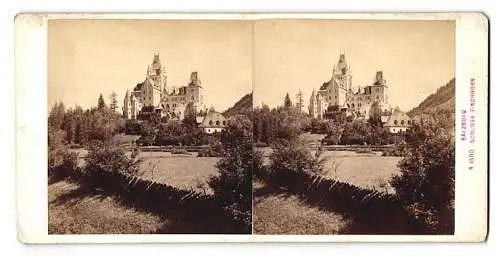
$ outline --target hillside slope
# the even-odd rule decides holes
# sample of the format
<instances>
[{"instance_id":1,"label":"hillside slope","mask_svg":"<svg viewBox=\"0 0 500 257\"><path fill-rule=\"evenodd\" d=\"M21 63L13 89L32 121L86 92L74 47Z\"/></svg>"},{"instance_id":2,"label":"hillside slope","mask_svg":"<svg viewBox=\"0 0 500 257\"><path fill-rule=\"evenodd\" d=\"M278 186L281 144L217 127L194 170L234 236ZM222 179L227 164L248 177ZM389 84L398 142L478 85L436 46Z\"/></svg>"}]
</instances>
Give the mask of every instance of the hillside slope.
<instances>
[{"instance_id":1,"label":"hillside slope","mask_svg":"<svg viewBox=\"0 0 500 257\"><path fill-rule=\"evenodd\" d=\"M453 78L445 85L441 87L434 93L430 95L416 107L409 111L408 114L411 117L422 115L431 115L438 112L454 113L455 107L455 78Z\"/></svg>"},{"instance_id":2,"label":"hillside slope","mask_svg":"<svg viewBox=\"0 0 500 257\"><path fill-rule=\"evenodd\" d=\"M251 112L252 110L253 102L253 98L252 93L249 93L244 96L230 108L223 112L223 115L227 117L232 116L238 114L246 114Z\"/></svg>"}]
</instances>

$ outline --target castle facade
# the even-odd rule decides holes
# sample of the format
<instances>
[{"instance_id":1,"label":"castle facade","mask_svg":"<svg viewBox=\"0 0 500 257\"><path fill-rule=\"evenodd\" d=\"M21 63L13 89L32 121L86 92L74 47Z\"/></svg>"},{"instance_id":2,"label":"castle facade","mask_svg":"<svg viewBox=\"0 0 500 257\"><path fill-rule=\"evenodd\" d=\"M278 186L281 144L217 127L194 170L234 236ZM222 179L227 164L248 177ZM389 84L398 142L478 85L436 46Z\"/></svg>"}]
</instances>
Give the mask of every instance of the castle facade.
<instances>
[{"instance_id":1,"label":"castle facade","mask_svg":"<svg viewBox=\"0 0 500 257\"><path fill-rule=\"evenodd\" d=\"M203 101L201 82L196 71L192 72L187 86L183 86L178 88L173 87L168 90L167 83L167 77L165 67L160 60L159 54L154 54L152 63L148 66L145 80L137 84L132 91L127 90L124 98L123 113L124 117L128 119L136 119L143 108L148 107L155 112L159 113L163 117L168 117L171 119L183 119L186 112L191 108L191 111L197 112L202 105Z\"/></svg>"},{"instance_id":2,"label":"castle facade","mask_svg":"<svg viewBox=\"0 0 500 257\"><path fill-rule=\"evenodd\" d=\"M337 106L348 114L358 118L368 119L369 115L369 111L373 103L377 102L383 111L390 111L388 95L388 87L382 71L377 71L375 77L373 84L363 87L358 86L357 90L353 89L352 84L352 76L351 71L344 54L341 54L337 63L334 65L331 79L320 87L318 91L314 89L311 96L309 106L309 113L311 117L322 119L328 107L333 106Z\"/></svg>"}]
</instances>

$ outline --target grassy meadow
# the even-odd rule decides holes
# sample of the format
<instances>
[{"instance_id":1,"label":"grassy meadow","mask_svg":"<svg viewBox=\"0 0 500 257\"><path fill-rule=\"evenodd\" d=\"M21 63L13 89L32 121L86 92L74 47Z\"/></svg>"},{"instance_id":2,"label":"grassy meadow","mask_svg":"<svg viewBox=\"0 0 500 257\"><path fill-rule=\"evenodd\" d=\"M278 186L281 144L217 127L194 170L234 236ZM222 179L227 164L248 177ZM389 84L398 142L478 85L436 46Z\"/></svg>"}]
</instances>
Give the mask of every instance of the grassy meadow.
<instances>
[{"instance_id":1,"label":"grassy meadow","mask_svg":"<svg viewBox=\"0 0 500 257\"><path fill-rule=\"evenodd\" d=\"M354 152L340 151L331 151L323 153L322 157L326 158L325 168L325 172L324 176L365 188L386 191L393 194L393 190L388 183L391 177L399 173L398 162L403 158L401 157L380 156L380 153L371 154L358 154Z\"/></svg>"},{"instance_id":2,"label":"grassy meadow","mask_svg":"<svg viewBox=\"0 0 500 257\"><path fill-rule=\"evenodd\" d=\"M174 187L182 189L190 189L201 192L212 193L212 191L207 182L210 176L217 175L217 169L215 166L219 158L213 157L201 157L172 155L172 154L165 152L142 152L139 157L144 159L141 165L139 177L161 183L167 184Z\"/></svg>"},{"instance_id":3,"label":"grassy meadow","mask_svg":"<svg viewBox=\"0 0 500 257\"><path fill-rule=\"evenodd\" d=\"M112 198L85 192L75 184L64 180L48 185L48 213L48 230L49 234L112 234L116 233L137 234L153 233L158 230L168 225L170 221L151 214L137 211L123 206Z\"/></svg>"},{"instance_id":4,"label":"grassy meadow","mask_svg":"<svg viewBox=\"0 0 500 257\"><path fill-rule=\"evenodd\" d=\"M339 214L318 209L320 208L311 207L303 203L295 196L273 190L269 191L265 185L259 182L254 182L253 185L254 194L253 199L253 232L257 234L276 235L280 234L295 235L301 235L308 234L312 235L327 234L340 234L350 222L346 220Z\"/></svg>"},{"instance_id":5,"label":"grassy meadow","mask_svg":"<svg viewBox=\"0 0 500 257\"><path fill-rule=\"evenodd\" d=\"M196 157L197 153L181 154L173 154L169 152L147 152L145 151L140 153L138 157L143 160L140 166L140 171L138 175L141 178L150 180L165 184L182 189L189 189L210 194L212 191L207 183L210 176L217 175L217 169L215 166L220 158L214 157ZM72 150L78 153L79 159L78 161L80 166L84 166L87 150Z\"/></svg>"},{"instance_id":6,"label":"grassy meadow","mask_svg":"<svg viewBox=\"0 0 500 257\"><path fill-rule=\"evenodd\" d=\"M48 185L49 234L111 234L118 233L123 234L176 233L180 231L196 230L191 228L192 224L186 224L176 219L171 220L167 217L160 217L156 215L135 210L121 204L112 197L103 195L98 192L90 192L69 181L64 180ZM181 189L188 189L209 194L213 193L212 189L207 184L209 177L217 174L216 164L219 158L209 157L196 157L196 153L188 154L172 154L168 152L141 152L139 156L142 161L138 176L144 179L151 180ZM84 165L87 151L79 149L72 149L78 153L78 162L80 166Z\"/></svg>"},{"instance_id":7,"label":"grassy meadow","mask_svg":"<svg viewBox=\"0 0 500 257\"><path fill-rule=\"evenodd\" d=\"M253 216L253 231L257 234L339 234L352 233L356 228L357 224L336 212L324 211L303 202L295 196L275 189L269 189L260 182L254 181ZM402 157L391 157L381 156L381 152L363 153L358 153L350 151L325 151L321 157L326 159L323 176L369 189L390 193L394 193L394 189L389 184L390 177L399 173L398 163ZM267 148L263 150L269 155L271 149ZM266 157L264 163L269 161Z\"/></svg>"}]
</instances>

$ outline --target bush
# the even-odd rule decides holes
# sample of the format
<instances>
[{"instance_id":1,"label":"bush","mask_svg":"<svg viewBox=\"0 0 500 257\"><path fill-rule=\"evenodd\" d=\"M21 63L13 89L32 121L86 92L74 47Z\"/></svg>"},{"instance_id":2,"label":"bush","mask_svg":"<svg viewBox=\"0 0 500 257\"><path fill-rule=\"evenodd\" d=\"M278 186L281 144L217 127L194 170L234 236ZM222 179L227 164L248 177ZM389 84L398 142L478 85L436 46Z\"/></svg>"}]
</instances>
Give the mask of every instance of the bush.
<instances>
[{"instance_id":1,"label":"bush","mask_svg":"<svg viewBox=\"0 0 500 257\"><path fill-rule=\"evenodd\" d=\"M393 146L395 147L390 149L382 151L382 156L395 156L400 157L405 156L407 152L406 149L406 144L402 142L401 142Z\"/></svg>"},{"instance_id":2,"label":"bush","mask_svg":"<svg viewBox=\"0 0 500 257\"><path fill-rule=\"evenodd\" d=\"M321 140L321 144L326 145L337 145L341 142L340 141L338 137L338 136L332 134L328 134L326 137Z\"/></svg>"},{"instance_id":3,"label":"bush","mask_svg":"<svg viewBox=\"0 0 500 257\"><path fill-rule=\"evenodd\" d=\"M396 189L396 193L403 202L410 213L415 217L416 221L415 230L421 233L432 234L453 234L454 228L454 213L455 153L453 136L446 130L433 123L428 123L424 124L416 124L409 129L406 134L407 154L398 165L401 171L401 175L393 177L390 183Z\"/></svg>"},{"instance_id":4,"label":"bush","mask_svg":"<svg viewBox=\"0 0 500 257\"><path fill-rule=\"evenodd\" d=\"M74 171L76 171L78 162L77 158L77 154L69 151L69 147L65 143L64 137L65 132L61 130L49 125L48 130L48 175L49 181L54 181L65 178L72 175Z\"/></svg>"},{"instance_id":5,"label":"bush","mask_svg":"<svg viewBox=\"0 0 500 257\"><path fill-rule=\"evenodd\" d=\"M216 144L211 145L207 148L205 148L198 152L198 157L222 157L224 153L223 147L221 143Z\"/></svg>"},{"instance_id":6,"label":"bush","mask_svg":"<svg viewBox=\"0 0 500 257\"><path fill-rule=\"evenodd\" d=\"M142 124L140 123L136 120L126 120L125 122L124 129L124 133L128 135L141 135L142 131Z\"/></svg>"},{"instance_id":7,"label":"bush","mask_svg":"<svg viewBox=\"0 0 500 257\"><path fill-rule=\"evenodd\" d=\"M48 177L49 181L53 182L70 177L76 176L75 172L77 172L78 166L78 159L76 153L70 152L66 149L59 149L55 151L49 151L49 158Z\"/></svg>"},{"instance_id":8,"label":"bush","mask_svg":"<svg viewBox=\"0 0 500 257\"><path fill-rule=\"evenodd\" d=\"M172 149L171 153L174 154L189 154L189 152L184 148L175 148L173 149Z\"/></svg>"},{"instance_id":9,"label":"bush","mask_svg":"<svg viewBox=\"0 0 500 257\"><path fill-rule=\"evenodd\" d=\"M123 148L123 147L115 143L109 142L104 142L102 143L98 143L91 147L87 156L86 164L84 168L84 174L87 182L90 183L90 186L99 184L99 180L102 176L106 176L106 173L121 173L127 175L138 175L140 161L137 157L139 153L137 150L133 151L129 157Z\"/></svg>"},{"instance_id":10,"label":"bush","mask_svg":"<svg viewBox=\"0 0 500 257\"><path fill-rule=\"evenodd\" d=\"M367 148L358 148L354 151L357 153L373 153L371 149Z\"/></svg>"},{"instance_id":11,"label":"bush","mask_svg":"<svg viewBox=\"0 0 500 257\"><path fill-rule=\"evenodd\" d=\"M268 147L269 145L266 143L261 142L257 142L256 144L255 142L255 147L260 148L264 147Z\"/></svg>"},{"instance_id":12,"label":"bush","mask_svg":"<svg viewBox=\"0 0 500 257\"><path fill-rule=\"evenodd\" d=\"M252 212L252 180L253 158L252 135L252 123L246 116L237 115L229 119L226 129L222 132L221 139L224 150L224 156L217 164L219 174L210 178L208 183L214 191L215 198L232 213L234 220L246 226L247 230L251 232Z\"/></svg>"},{"instance_id":13,"label":"bush","mask_svg":"<svg viewBox=\"0 0 500 257\"><path fill-rule=\"evenodd\" d=\"M319 158L319 154L313 156L310 150L304 142L298 141L292 142L284 142L284 143L275 145L273 151L269 157L270 161L269 169L271 173L279 173L283 172L288 173L296 173L317 174L323 172L323 162Z\"/></svg>"}]
</instances>

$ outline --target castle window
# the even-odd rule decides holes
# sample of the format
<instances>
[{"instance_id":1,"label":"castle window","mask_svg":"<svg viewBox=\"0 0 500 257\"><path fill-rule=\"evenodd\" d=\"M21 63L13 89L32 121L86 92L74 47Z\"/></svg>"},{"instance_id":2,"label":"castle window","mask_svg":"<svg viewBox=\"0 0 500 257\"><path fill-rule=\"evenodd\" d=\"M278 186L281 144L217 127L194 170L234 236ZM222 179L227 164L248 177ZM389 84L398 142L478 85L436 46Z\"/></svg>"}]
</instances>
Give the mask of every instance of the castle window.
<instances>
[{"instance_id":1,"label":"castle window","mask_svg":"<svg viewBox=\"0 0 500 257\"><path fill-rule=\"evenodd\" d=\"M220 125L220 121L218 119L216 122L217 127L218 126Z\"/></svg>"},{"instance_id":2,"label":"castle window","mask_svg":"<svg viewBox=\"0 0 500 257\"><path fill-rule=\"evenodd\" d=\"M401 120L401 125L404 125L404 120Z\"/></svg>"},{"instance_id":3,"label":"castle window","mask_svg":"<svg viewBox=\"0 0 500 257\"><path fill-rule=\"evenodd\" d=\"M224 121L222 123L224 127L226 125L226 121Z\"/></svg>"},{"instance_id":4,"label":"castle window","mask_svg":"<svg viewBox=\"0 0 500 257\"><path fill-rule=\"evenodd\" d=\"M211 119L209 122L210 127L211 126L213 125L213 121Z\"/></svg>"},{"instance_id":5,"label":"castle window","mask_svg":"<svg viewBox=\"0 0 500 257\"><path fill-rule=\"evenodd\" d=\"M394 120L394 125L397 125L398 124L397 120Z\"/></svg>"}]
</instances>

